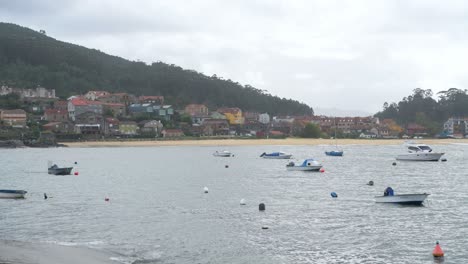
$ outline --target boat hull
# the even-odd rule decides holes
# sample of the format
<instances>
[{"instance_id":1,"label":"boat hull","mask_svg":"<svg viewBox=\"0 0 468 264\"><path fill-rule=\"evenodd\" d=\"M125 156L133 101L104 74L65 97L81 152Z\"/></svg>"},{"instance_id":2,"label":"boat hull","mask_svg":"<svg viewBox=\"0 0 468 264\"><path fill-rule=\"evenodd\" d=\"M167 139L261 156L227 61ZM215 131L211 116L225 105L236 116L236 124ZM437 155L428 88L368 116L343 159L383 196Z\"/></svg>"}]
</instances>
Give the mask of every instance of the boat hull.
<instances>
[{"instance_id":1,"label":"boat hull","mask_svg":"<svg viewBox=\"0 0 468 264\"><path fill-rule=\"evenodd\" d=\"M343 156L343 151L327 151L324 153L328 156Z\"/></svg>"},{"instance_id":2,"label":"boat hull","mask_svg":"<svg viewBox=\"0 0 468 264\"><path fill-rule=\"evenodd\" d=\"M5 199L20 199L24 198L24 197L27 192L22 190L0 190L0 198Z\"/></svg>"},{"instance_id":3,"label":"boat hull","mask_svg":"<svg viewBox=\"0 0 468 264\"><path fill-rule=\"evenodd\" d=\"M231 154L223 153L222 154L218 153L219 154L212 154L216 157L231 157Z\"/></svg>"},{"instance_id":4,"label":"boat hull","mask_svg":"<svg viewBox=\"0 0 468 264\"><path fill-rule=\"evenodd\" d=\"M287 166L287 170L290 171L318 171L323 167L321 166Z\"/></svg>"},{"instance_id":5,"label":"boat hull","mask_svg":"<svg viewBox=\"0 0 468 264\"><path fill-rule=\"evenodd\" d=\"M439 161L439 160L444 153L435 153L430 152L426 153L412 153L402 154L397 156L396 159L402 161Z\"/></svg>"},{"instance_id":6,"label":"boat hull","mask_svg":"<svg viewBox=\"0 0 468 264\"><path fill-rule=\"evenodd\" d=\"M293 156L291 155L287 155L275 156L271 156L266 155L262 156L263 158L268 159L289 159Z\"/></svg>"},{"instance_id":7,"label":"boat hull","mask_svg":"<svg viewBox=\"0 0 468 264\"><path fill-rule=\"evenodd\" d=\"M393 203L400 204L417 205L421 205L427 197L430 194L407 194L388 196L376 196L375 199L376 203Z\"/></svg>"},{"instance_id":8,"label":"boat hull","mask_svg":"<svg viewBox=\"0 0 468 264\"><path fill-rule=\"evenodd\" d=\"M68 167L64 168L49 168L48 170L48 174L59 175L70 175L73 168L74 167Z\"/></svg>"}]
</instances>

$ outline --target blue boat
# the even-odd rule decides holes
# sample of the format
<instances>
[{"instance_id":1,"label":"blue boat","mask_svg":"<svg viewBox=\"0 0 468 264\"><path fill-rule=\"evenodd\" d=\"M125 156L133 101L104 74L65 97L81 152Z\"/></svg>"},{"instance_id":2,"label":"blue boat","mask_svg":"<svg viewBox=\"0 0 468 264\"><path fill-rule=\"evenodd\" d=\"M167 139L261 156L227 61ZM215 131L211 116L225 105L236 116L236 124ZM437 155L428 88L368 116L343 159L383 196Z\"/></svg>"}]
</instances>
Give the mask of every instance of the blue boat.
<instances>
[{"instance_id":1,"label":"blue boat","mask_svg":"<svg viewBox=\"0 0 468 264\"><path fill-rule=\"evenodd\" d=\"M290 159L292 155L293 154L288 154L283 152L279 152L267 153L264 152L259 156L268 159Z\"/></svg>"},{"instance_id":2,"label":"blue boat","mask_svg":"<svg viewBox=\"0 0 468 264\"><path fill-rule=\"evenodd\" d=\"M324 153L328 156L343 156L343 151L338 151L332 150L334 151L327 151Z\"/></svg>"}]
</instances>

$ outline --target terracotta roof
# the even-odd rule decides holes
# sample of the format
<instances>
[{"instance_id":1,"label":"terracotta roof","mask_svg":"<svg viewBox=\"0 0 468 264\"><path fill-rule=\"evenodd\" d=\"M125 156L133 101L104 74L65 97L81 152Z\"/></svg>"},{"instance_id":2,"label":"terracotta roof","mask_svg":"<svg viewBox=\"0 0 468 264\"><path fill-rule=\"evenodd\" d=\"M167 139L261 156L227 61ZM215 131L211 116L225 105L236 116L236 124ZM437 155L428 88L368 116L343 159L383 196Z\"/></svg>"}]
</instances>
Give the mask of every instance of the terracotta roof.
<instances>
[{"instance_id":1,"label":"terracotta roof","mask_svg":"<svg viewBox=\"0 0 468 264\"><path fill-rule=\"evenodd\" d=\"M78 98L74 98L70 100L73 105L77 106L94 105L102 105L102 103L98 101L94 101L86 100Z\"/></svg>"},{"instance_id":2,"label":"terracotta roof","mask_svg":"<svg viewBox=\"0 0 468 264\"><path fill-rule=\"evenodd\" d=\"M3 115L8 114L22 114L26 115L26 112L24 110L20 109L15 109L11 110L1 110L1 111Z\"/></svg>"},{"instance_id":3,"label":"terracotta roof","mask_svg":"<svg viewBox=\"0 0 468 264\"><path fill-rule=\"evenodd\" d=\"M164 98L164 96L139 96L139 98L137 99L142 100L163 100Z\"/></svg>"},{"instance_id":4,"label":"terracotta roof","mask_svg":"<svg viewBox=\"0 0 468 264\"><path fill-rule=\"evenodd\" d=\"M126 105L119 103L102 103L102 105L107 106L124 107Z\"/></svg>"}]
</instances>

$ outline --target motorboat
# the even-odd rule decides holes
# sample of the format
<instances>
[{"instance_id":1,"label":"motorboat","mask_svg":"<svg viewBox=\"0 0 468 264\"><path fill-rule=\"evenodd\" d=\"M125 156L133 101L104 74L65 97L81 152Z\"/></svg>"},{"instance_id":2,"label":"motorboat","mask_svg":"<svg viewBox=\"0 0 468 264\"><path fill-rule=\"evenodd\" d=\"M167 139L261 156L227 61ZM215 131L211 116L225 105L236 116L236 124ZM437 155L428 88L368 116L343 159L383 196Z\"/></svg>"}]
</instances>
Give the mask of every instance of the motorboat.
<instances>
[{"instance_id":1,"label":"motorboat","mask_svg":"<svg viewBox=\"0 0 468 264\"><path fill-rule=\"evenodd\" d=\"M219 157L229 157L233 156L232 153L226 150L222 151L217 151L214 153L213 154L214 156Z\"/></svg>"},{"instance_id":2,"label":"motorboat","mask_svg":"<svg viewBox=\"0 0 468 264\"><path fill-rule=\"evenodd\" d=\"M334 151L327 151L324 153L328 156L343 156L343 152L342 150L340 151L332 150Z\"/></svg>"},{"instance_id":3,"label":"motorboat","mask_svg":"<svg viewBox=\"0 0 468 264\"><path fill-rule=\"evenodd\" d=\"M65 167L61 168L54 164L48 168L48 174L59 175L70 175L73 168L74 167Z\"/></svg>"},{"instance_id":4,"label":"motorboat","mask_svg":"<svg viewBox=\"0 0 468 264\"><path fill-rule=\"evenodd\" d=\"M261 154L260 157L262 157L266 159L290 159L292 155L293 154L289 154L282 152L280 152L266 153L265 152Z\"/></svg>"},{"instance_id":5,"label":"motorboat","mask_svg":"<svg viewBox=\"0 0 468 264\"><path fill-rule=\"evenodd\" d=\"M313 159L306 159L299 165L297 165L293 162L288 163L286 166L287 170L290 171L319 171L322 167L322 165L317 161Z\"/></svg>"},{"instance_id":6,"label":"motorboat","mask_svg":"<svg viewBox=\"0 0 468 264\"><path fill-rule=\"evenodd\" d=\"M17 199L24 198L24 197L27 192L28 191L20 190L14 190L2 189L4 190L0 190L0 198L13 199Z\"/></svg>"},{"instance_id":7,"label":"motorboat","mask_svg":"<svg viewBox=\"0 0 468 264\"><path fill-rule=\"evenodd\" d=\"M433 152L432 148L425 144L421 144L411 143L406 145L408 153L398 155L396 158L397 160L406 161L439 161L439 160L444 153L438 152Z\"/></svg>"},{"instance_id":8,"label":"motorboat","mask_svg":"<svg viewBox=\"0 0 468 264\"><path fill-rule=\"evenodd\" d=\"M394 194L394 192L392 188L391 187L387 187L385 191L383 196L375 196L375 199L376 203L395 203L399 204L416 205L420 205L422 204L429 194L425 193L419 194Z\"/></svg>"}]
</instances>

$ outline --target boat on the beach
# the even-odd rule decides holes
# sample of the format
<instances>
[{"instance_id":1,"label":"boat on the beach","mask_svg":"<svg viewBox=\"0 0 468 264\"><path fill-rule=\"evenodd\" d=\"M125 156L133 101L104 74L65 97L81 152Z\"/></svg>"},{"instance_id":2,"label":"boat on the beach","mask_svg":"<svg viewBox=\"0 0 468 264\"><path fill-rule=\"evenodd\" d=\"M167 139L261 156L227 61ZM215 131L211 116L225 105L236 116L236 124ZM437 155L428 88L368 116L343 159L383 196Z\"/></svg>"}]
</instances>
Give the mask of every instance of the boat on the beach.
<instances>
[{"instance_id":1,"label":"boat on the beach","mask_svg":"<svg viewBox=\"0 0 468 264\"><path fill-rule=\"evenodd\" d=\"M433 151L431 147L425 144L408 143L406 146L408 153L398 155L396 158L397 160L406 161L439 161L439 160L444 153L438 152L431 152Z\"/></svg>"},{"instance_id":2,"label":"boat on the beach","mask_svg":"<svg viewBox=\"0 0 468 264\"><path fill-rule=\"evenodd\" d=\"M290 159L292 155L293 154L289 154L282 152L280 152L266 153L265 152L261 154L260 157L262 157L266 159Z\"/></svg>"},{"instance_id":3,"label":"boat on the beach","mask_svg":"<svg viewBox=\"0 0 468 264\"><path fill-rule=\"evenodd\" d=\"M313 159L305 159L302 164L298 165L297 165L293 162L291 162L286 165L287 170L290 171L319 171L322 167L322 165L317 161Z\"/></svg>"},{"instance_id":4,"label":"boat on the beach","mask_svg":"<svg viewBox=\"0 0 468 264\"><path fill-rule=\"evenodd\" d=\"M24 197L27 192L28 191L20 190L16 190L2 189L4 190L0 190L0 198L13 199L15 199L24 198Z\"/></svg>"},{"instance_id":5,"label":"boat on the beach","mask_svg":"<svg viewBox=\"0 0 468 264\"><path fill-rule=\"evenodd\" d=\"M375 196L375 202L378 203L395 203L399 204L416 205L421 205L427 197L430 195L426 193L418 194L394 194L394 192L392 188L391 187L387 187L385 191L383 196Z\"/></svg>"},{"instance_id":6,"label":"boat on the beach","mask_svg":"<svg viewBox=\"0 0 468 264\"><path fill-rule=\"evenodd\" d=\"M215 153L213 153L214 156L219 157L229 157L233 156L231 152L226 150L222 151L215 151Z\"/></svg>"},{"instance_id":7,"label":"boat on the beach","mask_svg":"<svg viewBox=\"0 0 468 264\"><path fill-rule=\"evenodd\" d=\"M54 164L48 168L48 174L59 175L70 175L73 168L74 167L65 167L61 168Z\"/></svg>"}]
</instances>

